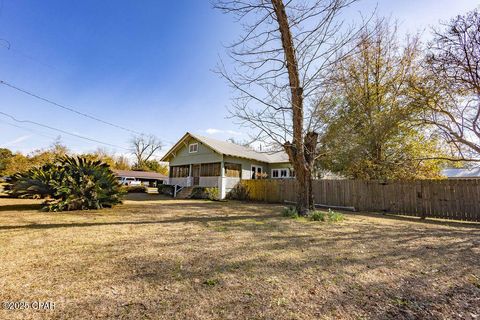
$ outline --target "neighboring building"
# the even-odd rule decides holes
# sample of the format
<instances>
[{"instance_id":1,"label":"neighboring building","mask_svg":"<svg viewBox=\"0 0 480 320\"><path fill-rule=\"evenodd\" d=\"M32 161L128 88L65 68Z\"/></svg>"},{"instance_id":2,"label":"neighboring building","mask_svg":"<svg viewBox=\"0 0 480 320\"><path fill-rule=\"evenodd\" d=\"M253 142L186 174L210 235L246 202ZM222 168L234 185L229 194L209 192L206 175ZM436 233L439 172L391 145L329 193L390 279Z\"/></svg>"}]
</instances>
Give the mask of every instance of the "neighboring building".
<instances>
[{"instance_id":1,"label":"neighboring building","mask_svg":"<svg viewBox=\"0 0 480 320\"><path fill-rule=\"evenodd\" d=\"M123 170L119 170L113 169L114 174L122 181L139 181L143 185L154 187L160 184L168 184L168 177L159 173L153 172L139 171Z\"/></svg>"},{"instance_id":2,"label":"neighboring building","mask_svg":"<svg viewBox=\"0 0 480 320\"><path fill-rule=\"evenodd\" d=\"M338 173L335 173L328 170L322 170L319 172L314 173L314 179L329 180L345 180L348 178Z\"/></svg>"},{"instance_id":3,"label":"neighboring building","mask_svg":"<svg viewBox=\"0 0 480 320\"><path fill-rule=\"evenodd\" d=\"M288 159L288 155L284 152L257 152L247 147L228 142L195 135L187 132L165 155L161 160L170 163L169 184L187 187L195 186L210 187L218 187L222 199L242 179L272 178L277 179L293 177L293 170Z\"/></svg>"},{"instance_id":4,"label":"neighboring building","mask_svg":"<svg viewBox=\"0 0 480 320\"><path fill-rule=\"evenodd\" d=\"M451 168L442 170L442 175L446 176L449 179L480 179L480 167L476 167L478 168L465 169L467 168Z\"/></svg>"}]
</instances>

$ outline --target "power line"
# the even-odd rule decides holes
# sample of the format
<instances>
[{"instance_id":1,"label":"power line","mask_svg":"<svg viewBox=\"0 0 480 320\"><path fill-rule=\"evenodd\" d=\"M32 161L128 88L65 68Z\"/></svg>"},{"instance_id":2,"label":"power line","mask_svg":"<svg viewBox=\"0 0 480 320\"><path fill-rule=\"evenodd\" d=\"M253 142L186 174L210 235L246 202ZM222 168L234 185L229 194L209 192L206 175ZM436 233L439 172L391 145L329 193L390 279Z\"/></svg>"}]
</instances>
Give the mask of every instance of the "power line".
<instances>
[{"instance_id":1,"label":"power line","mask_svg":"<svg viewBox=\"0 0 480 320\"><path fill-rule=\"evenodd\" d=\"M64 109L95 121L126 131L133 133L137 135L143 135L143 134L134 130L118 125L85 113L79 111L71 107L63 105L46 98L40 96L36 94L23 89L2 80L0 80L0 84L4 85L35 98L53 105L60 108Z\"/></svg>"},{"instance_id":2,"label":"power line","mask_svg":"<svg viewBox=\"0 0 480 320\"><path fill-rule=\"evenodd\" d=\"M56 137L46 134L40 131L34 130L30 128L17 125L14 124L0 119L0 122L4 123L10 126L22 129L40 136L51 139L56 139Z\"/></svg>"},{"instance_id":3,"label":"power line","mask_svg":"<svg viewBox=\"0 0 480 320\"><path fill-rule=\"evenodd\" d=\"M13 116L9 114L0 111L0 114L4 115L8 117L16 122L23 123L29 123L33 124L56 131L72 136L86 140L93 142L99 143L105 145L116 148L118 148L131 151L129 149L116 145L105 142L98 140L86 137L73 133L60 129L56 128L46 125L33 121L27 120L19 120L17 119Z\"/></svg>"},{"instance_id":4,"label":"power line","mask_svg":"<svg viewBox=\"0 0 480 320\"><path fill-rule=\"evenodd\" d=\"M28 127L16 125L7 121L0 119L0 123L3 123L16 128L22 129L29 132L33 133L37 136L41 136L49 139L52 141L54 141L60 138L64 138L60 135L55 136L53 135L47 134L43 131L36 130ZM77 146L79 145L70 143L69 142L68 147L74 146L79 147Z\"/></svg>"}]
</instances>

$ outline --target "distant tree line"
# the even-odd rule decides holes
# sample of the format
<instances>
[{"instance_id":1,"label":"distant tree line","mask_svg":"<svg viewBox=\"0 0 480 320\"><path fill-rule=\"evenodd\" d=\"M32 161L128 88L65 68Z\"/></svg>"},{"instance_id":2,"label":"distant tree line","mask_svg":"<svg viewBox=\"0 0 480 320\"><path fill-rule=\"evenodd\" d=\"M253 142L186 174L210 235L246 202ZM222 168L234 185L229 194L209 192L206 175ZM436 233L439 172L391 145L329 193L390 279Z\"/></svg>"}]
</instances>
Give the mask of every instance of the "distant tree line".
<instances>
[{"instance_id":1,"label":"distant tree line","mask_svg":"<svg viewBox=\"0 0 480 320\"><path fill-rule=\"evenodd\" d=\"M132 152L136 160L132 165L126 155L116 155L103 148L97 148L94 152L76 154L72 152L63 144L57 139L51 146L45 149L35 151L26 155L20 152L14 152L6 148L0 148L0 176L11 176L17 173L22 173L34 168L38 168L62 158L66 156L71 156L75 155L91 161L100 161L108 165L111 169L128 170L147 171L156 172L168 175L168 166L153 158L153 155L161 149L161 143L158 138L148 137L134 137L131 142L132 148ZM142 145L143 152L136 152L136 145Z\"/></svg>"}]
</instances>

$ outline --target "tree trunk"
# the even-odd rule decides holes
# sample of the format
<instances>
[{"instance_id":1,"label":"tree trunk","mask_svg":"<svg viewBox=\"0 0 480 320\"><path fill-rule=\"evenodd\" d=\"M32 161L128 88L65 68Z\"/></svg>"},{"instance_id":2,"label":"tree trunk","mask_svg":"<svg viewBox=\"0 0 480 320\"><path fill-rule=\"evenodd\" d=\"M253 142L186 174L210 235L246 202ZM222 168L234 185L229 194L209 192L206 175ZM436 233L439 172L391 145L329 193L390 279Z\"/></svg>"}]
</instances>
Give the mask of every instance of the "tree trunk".
<instances>
[{"instance_id":1,"label":"tree trunk","mask_svg":"<svg viewBox=\"0 0 480 320\"><path fill-rule=\"evenodd\" d=\"M296 199L296 208L299 215L305 216L309 214L309 212L315 210L314 203L313 190L313 186L312 171L308 168L304 170L300 170L300 175L296 169L297 192Z\"/></svg>"},{"instance_id":2,"label":"tree trunk","mask_svg":"<svg viewBox=\"0 0 480 320\"><path fill-rule=\"evenodd\" d=\"M305 165L299 161L301 163L297 163L297 166L294 165L296 176L297 184L297 188L296 207L298 214L306 217L313 208L313 199L311 177L311 171L307 169Z\"/></svg>"},{"instance_id":3,"label":"tree trunk","mask_svg":"<svg viewBox=\"0 0 480 320\"><path fill-rule=\"evenodd\" d=\"M290 159L296 159L292 161L295 170L297 185L296 208L299 214L304 216L309 214L310 211L314 210L313 183L312 173L313 171L316 152L316 148L318 139L318 134L314 132L308 132L305 136L304 141L302 144L302 157L299 162L297 150L294 144L288 142L283 145Z\"/></svg>"},{"instance_id":4,"label":"tree trunk","mask_svg":"<svg viewBox=\"0 0 480 320\"><path fill-rule=\"evenodd\" d=\"M300 215L307 215L313 206L313 201L311 183L311 167L305 156L303 128L304 115L303 104L303 91L300 80L297 60L293 40L285 7L282 0L271 0L275 12L285 56L286 66L288 73L291 93L292 109L292 117L293 141L285 143L284 147L295 170L298 185L297 202L296 208Z\"/></svg>"},{"instance_id":5,"label":"tree trunk","mask_svg":"<svg viewBox=\"0 0 480 320\"><path fill-rule=\"evenodd\" d=\"M315 209L314 203L313 188L313 184L312 173L313 172L309 171L308 186L308 208L310 211L314 211Z\"/></svg>"},{"instance_id":6,"label":"tree trunk","mask_svg":"<svg viewBox=\"0 0 480 320\"><path fill-rule=\"evenodd\" d=\"M314 132L307 132L304 139L304 154L307 171L308 201L308 210L315 210L314 204L313 187L313 173L316 156L318 137L318 133Z\"/></svg>"}]
</instances>

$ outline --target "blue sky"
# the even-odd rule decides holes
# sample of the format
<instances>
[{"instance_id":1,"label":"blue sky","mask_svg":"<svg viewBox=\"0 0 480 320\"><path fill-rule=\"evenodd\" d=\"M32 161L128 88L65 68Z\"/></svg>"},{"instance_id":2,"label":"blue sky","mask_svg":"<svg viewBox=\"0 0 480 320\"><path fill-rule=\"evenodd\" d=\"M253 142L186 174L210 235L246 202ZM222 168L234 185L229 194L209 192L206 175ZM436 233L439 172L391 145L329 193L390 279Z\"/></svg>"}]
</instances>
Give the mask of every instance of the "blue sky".
<instances>
[{"instance_id":1,"label":"blue sky","mask_svg":"<svg viewBox=\"0 0 480 320\"><path fill-rule=\"evenodd\" d=\"M132 129L158 136L168 145L176 141L186 130L223 139L231 138L247 139L246 131L227 118L230 93L225 82L211 71L224 51L222 44L230 42L239 35L240 30L230 17L213 10L209 0L173 1L160 0L124 1L117 0L103 1L73 1L0 0L0 39L9 40L10 50L5 41L0 41L0 79L86 113ZM57 108L4 86L0 84L0 111L14 115L17 119L34 121L127 148L130 134ZM402 32L426 31L424 36L428 38L428 26L475 8L478 4L478 0L386 0L380 1L364 0L355 5L347 14L348 18L358 15L358 10L367 13L377 6L378 14L398 19ZM48 147L59 133L30 124L18 124L0 114L0 146L23 152ZM60 134L64 143L75 152L95 150L99 144ZM119 153L126 151L119 148L108 148Z\"/></svg>"}]
</instances>

